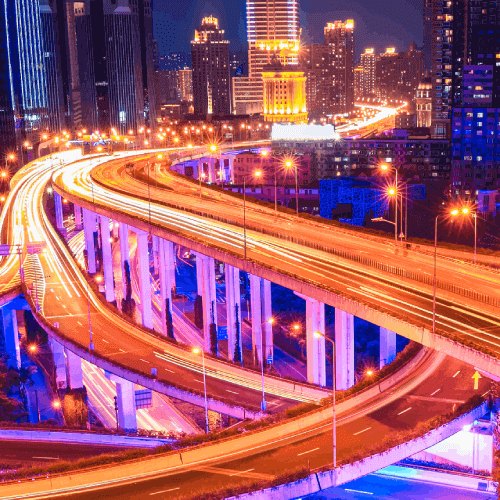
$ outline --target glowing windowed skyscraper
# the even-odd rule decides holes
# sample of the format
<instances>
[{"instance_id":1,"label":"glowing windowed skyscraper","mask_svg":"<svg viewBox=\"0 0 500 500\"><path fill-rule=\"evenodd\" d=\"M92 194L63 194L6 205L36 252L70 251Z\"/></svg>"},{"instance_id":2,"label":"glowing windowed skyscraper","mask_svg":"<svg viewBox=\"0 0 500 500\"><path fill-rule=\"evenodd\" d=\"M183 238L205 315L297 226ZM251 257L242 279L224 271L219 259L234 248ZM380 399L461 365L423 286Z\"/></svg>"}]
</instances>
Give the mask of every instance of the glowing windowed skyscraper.
<instances>
[{"instance_id":1,"label":"glowing windowed skyscraper","mask_svg":"<svg viewBox=\"0 0 500 500\"><path fill-rule=\"evenodd\" d=\"M248 77L242 77L234 78L234 109L236 114L249 114L263 111L263 89L262 74L265 67L271 64L278 58L280 63L286 66L294 66L298 64L300 37L298 6L298 0L247 0L247 26L249 73Z\"/></svg>"}]
</instances>

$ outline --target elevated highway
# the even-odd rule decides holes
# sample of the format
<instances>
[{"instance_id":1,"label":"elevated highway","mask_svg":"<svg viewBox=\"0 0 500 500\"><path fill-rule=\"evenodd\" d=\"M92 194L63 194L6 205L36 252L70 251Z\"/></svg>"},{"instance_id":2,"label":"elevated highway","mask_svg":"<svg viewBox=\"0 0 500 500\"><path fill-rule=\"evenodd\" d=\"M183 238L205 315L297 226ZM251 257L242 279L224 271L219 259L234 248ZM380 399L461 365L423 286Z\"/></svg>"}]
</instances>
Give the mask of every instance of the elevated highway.
<instances>
[{"instance_id":1,"label":"elevated highway","mask_svg":"<svg viewBox=\"0 0 500 500\"><path fill-rule=\"evenodd\" d=\"M144 155L142 169L149 162L149 174L133 175L128 165L131 160L117 159L96 168L89 162L71 166L53 178L53 187L67 199L88 209L170 240L291 289L386 328L432 348L442 351L500 378L499 356L500 352L500 298L499 275L496 270L438 257L437 265L436 331L432 332L433 300L432 286L433 258L426 253L396 249L390 239L337 228L316 220L304 220L247 202L244 215L242 200L230 195L197 185L163 168L158 168L155 155ZM148 175L151 182L149 189L144 185ZM243 256L246 245L247 260Z\"/></svg>"}]
</instances>

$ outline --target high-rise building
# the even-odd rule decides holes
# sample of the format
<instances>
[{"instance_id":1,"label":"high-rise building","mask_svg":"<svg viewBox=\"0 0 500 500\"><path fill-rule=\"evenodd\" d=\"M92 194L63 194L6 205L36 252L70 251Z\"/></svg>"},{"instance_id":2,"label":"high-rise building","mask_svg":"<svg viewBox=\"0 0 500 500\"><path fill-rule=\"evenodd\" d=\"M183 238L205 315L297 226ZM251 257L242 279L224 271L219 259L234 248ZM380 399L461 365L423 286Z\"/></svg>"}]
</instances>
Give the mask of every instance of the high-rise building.
<instances>
[{"instance_id":1,"label":"high-rise building","mask_svg":"<svg viewBox=\"0 0 500 500\"><path fill-rule=\"evenodd\" d=\"M249 114L262 112L263 106L263 93L262 74L264 67L272 63L273 57L279 56L280 62L285 65L298 65L300 28L299 27L298 0L246 0L247 14L248 61L249 69L249 77L235 77L233 81L234 95L233 100L236 113L241 114Z\"/></svg>"},{"instance_id":2,"label":"high-rise building","mask_svg":"<svg viewBox=\"0 0 500 500\"><path fill-rule=\"evenodd\" d=\"M374 48L365 48L364 52L361 55L360 61L360 65L363 70L361 77L361 97L365 98L374 96L376 87L376 66L377 56Z\"/></svg>"},{"instance_id":3,"label":"high-rise building","mask_svg":"<svg viewBox=\"0 0 500 500\"><path fill-rule=\"evenodd\" d=\"M308 118L306 100L306 80L305 73L298 70L297 66L286 66L277 61L275 63L264 67L262 75L264 90L264 117L265 121L277 123L307 123Z\"/></svg>"},{"instance_id":4,"label":"high-rise building","mask_svg":"<svg viewBox=\"0 0 500 500\"><path fill-rule=\"evenodd\" d=\"M178 71L179 88L180 94L180 100L184 102L193 102L193 73L192 69L188 68L184 68Z\"/></svg>"},{"instance_id":5,"label":"high-rise building","mask_svg":"<svg viewBox=\"0 0 500 500\"><path fill-rule=\"evenodd\" d=\"M379 98L398 100L408 102L411 109L413 109L416 90L424 75L424 68L423 53L416 49L415 44L411 44L408 51L397 53L394 47L387 48L385 53L381 54L376 63L376 93Z\"/></svg>"},{"instance_id":6,"label":"high-rise building","mask_svg":"<svg viewBox=\"0 0 500 500\"><path fill-rule=\"evenodd\" d=\"M432 46L433 34L432 23L433 15L432 17L433 7L433 0L423 0L424 5L424 9L423 14L424 14L423 23L423 45L424 63L426 71L430 71L432 67Z\"/></svg>"},{"instance_id":7,"label":"high-rise building","mask_svg":"<svg viewBox=\"0 0 500 500\"><path fill-rule=\"evenodd\" d=\"M421 127L430 128L432 121L432 84L430 78L424 78L419 84L416 91L415 103L416 111L417 127Z\"/></svg>"},{"instance_id":8,"label":"high-rise building","mask_svg":"<svg viewBox=\"0 0 500 500\"><path fill-rule=\"evenodd\" d=\"M325 43L328 50L328 62L331 78L331 82L329 100L329 106L332 114L351 112L354 108L354 21L350 19L344 21L335 21L326 25L324 29Z\"/></svg>"},{"instance_id":9,"label":"high-rise building","mask_svg":"<svg viewBox=\"0 0 500 500\"><path fill-rule=\"evenodd\" d=\"M141 39L139 29L139 20L138 5L135 0L122 0L118 3L114 0L103 0L106 69L109 106L109 126L124 134L129 130L136 130L145 124L145 115L143 77L141 51Z\"/></svg>"},{"instance_id":10,"label":"high-rise building","mask_svg":"<svg viewBox=\"0 0 500 500\"><path fill-rule=\"evenodd\" d=\"M225 39L225 31L219 28L219 22L217 18L211 16L203 19L201 25L195 32L195 39L191 42L193 69L193 98L195 114L199 116L215 115L220 116L230 115L231 109L231 100L229 54L229 41Z\"/></svg>"},{"instance_id":11,"label":"high-rise building","mask_svg":"<svg viewBox=\"0 0 500 500\"><path fill-rule=\"evenodd\" d=\"M363 92L363 81L364 71L362 66L360 65L359 65L354 68L354 90L355 100L361 99L364 97Z\"/></svg>"},{"instance_id":12,"label":"high-rise building","mask_svg":"<svg viewBox=\"0 0 500 500\"><path fill-rule=\"evenodd\" d=\"M331 86L331 76L330 67L328 64L328 47L324 44L312 44L301 48L300 55L300 66L305 71L307 79L306 86L307 106L310 118L320 119L329 113L329 90Z\"/></svg>"},{"instance_id":13,"label":"high-rise building","mask_svg":"<svg viewBox=\"0 0 500 500\"><path fill-rule=\"evenodd\" d=\"M139 28L141 48L141 59L144 105L144 113L145 121L148 126L153 127L156 121L156 112L155 59L155 44L153 36L152 0L138 0Z\"/></svg>"},{"instance_id":14,"label":"high-rise building","mask_svg":"<svg viewBox=\"0 0 500 500\"><path fill-rule=\"evenodd\" d=\"M65 102L66 122L66 127L70 129L85 128L93 131L97 126L97 104L95 80L92 35L90 11L90 0L61 0L59 4L60 15L59 17L60 37L62 76Z\"/></svg>"},{"instance_id":15,"label":"high-rise building","mask_svg":"<svg viewBox=\"0 0 500 500\"><path fill-rule=\"evenodd\" d=\"M14 119L14 130L18 145L22 141L38 142L42 130L57 131L63 127L64 115L57 20L57 7L55 1L43 0L36 2L16 2L1 0L0 4L2 27L0 33L2 54L0 58L0 64L8 67L0 77L1 85L9 90L0 99L2 108L6 115L12 112L14 118L2 117L2 126L11 127ZM13 132L6 133L6 140L11 144Z\"/></svg>"}]
</instances>

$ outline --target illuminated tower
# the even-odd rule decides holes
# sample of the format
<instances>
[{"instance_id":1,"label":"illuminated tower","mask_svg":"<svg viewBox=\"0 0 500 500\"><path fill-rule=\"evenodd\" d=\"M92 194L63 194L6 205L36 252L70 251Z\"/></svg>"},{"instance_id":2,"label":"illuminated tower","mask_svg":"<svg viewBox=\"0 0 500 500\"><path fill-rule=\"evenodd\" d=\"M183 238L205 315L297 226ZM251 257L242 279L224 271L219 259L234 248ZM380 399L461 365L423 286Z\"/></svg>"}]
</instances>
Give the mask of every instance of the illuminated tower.
<instances>
[{"instance_id":1,"label":"illuminated tower","mask_svg":"<svg viewBox=\"0 0 500 500\"><path fill-rule=\"evenodd\" d=\"M361 60L360 65L363 71L361 78L361 96L364 98L371 97L375 95L376 78L376 64L377 58L374 48L366 48L361 55Z\"/></svg>"},{"instance_id":2,"label":"illuminated tower","mask_svg":"<svg viewBox=\"0 0 500 500\"><path fill-rule=\"evenodd\" d=\"M247 26L249 73L248 77L237 77L233 79L234 95L233 99L235 114L247 114L263 112L263 88L262 75L264 67L272 63L277 56L283 65L298 65L299 39L300 35L298 11L298 0L247 0Z\"/></svg>"},{"instance_id":3,"label":"illuminated tower","mask_svg":"<svg viewBox=\"0 0 500 500\"><path fill-rule=\"evenodd\" d=\"M329 103L331 113L348 113L354 109L354 21L350 19L344 21L336 21L327 24L324 30L325 44L328 49L328 64L332 79L330 88Z\"/></svg>"},{"instance_id":4,"label":"illuminated tower","mask_svg":"<svg viewBox=\"0 0 500 500\"><path fill-rule=\"evenodd\" d=\"M264 91L263 95L264 115L265 121L283 123L307 123L308 117L306 103L306 79L304 71L298 71L296 66L286 66L276 61L276 63L264 67L262 74Z\"/></svg>"},{"instance_id":5,"label":"illuminated tower","mask_svg":"<svg viewBox=\"0 0 500 500\"><path fill-rule=\"evenodd\" d=\"M219 28L219 22L217 18L211 16L203 19L201 25L195 32L195 39L191 42L193 69L192 75L193 83L194 110L196 115L201 116L213 115L220 116L229 115L231 105L230 86L229 51L229 42L225 37L225 31Z\"/></svg>"}]
</instances>

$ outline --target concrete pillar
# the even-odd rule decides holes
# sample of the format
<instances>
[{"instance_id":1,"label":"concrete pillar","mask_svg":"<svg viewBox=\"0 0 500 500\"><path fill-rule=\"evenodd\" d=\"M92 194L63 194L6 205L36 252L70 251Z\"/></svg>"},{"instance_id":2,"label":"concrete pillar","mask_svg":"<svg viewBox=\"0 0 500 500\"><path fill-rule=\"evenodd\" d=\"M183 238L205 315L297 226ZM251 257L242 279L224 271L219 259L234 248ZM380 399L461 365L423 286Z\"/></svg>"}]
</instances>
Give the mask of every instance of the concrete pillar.
<instances>
[{"instance_id":1,"label":"concrete pillar","mask_svg":"<svg viewBox=\"0 0 500 500\"><path fill-rule=\"evenodd\" d=\"M197 282L198 295L202 296L203 316L204 347L206 352L211 352L210 325L213 321L217 326L217 311L216 292L215 269L214 259L200 254L196 253L196 260Z\"/></svg>"},{"instance_id":2,"label":"concrete pillar","mask_svg":"<svg viewBox=\"0 0 500 500\"><path fill-rule=\"evenodd\" d=\"M380 327L380 358L379 356L380 368L390 363L396 358L396 333L392 331L382 327Z\"/></svg>"},{"instance_id":3,"label":"concrete pillar","mask_svg":"<svg viewBox=\"0 0 500 500\"><path fill-rule=\"evenodd\" d=\"M118 239L119 235L119 228L120 224L117 222L113 222L111 232L112 236L114 239Z\"/></svg>"},{"instance_id":4,"label":"concrete pillar","mask_svg":"<svg viewBox=\"0 0 500 500\"><path fill-rule=\"evenodd\" d=\"M2 327L4 339L5 350L7 357L7 366L10 368L19 369L21 365L20 349L19 342L19 333L16 313L15 309L5 307L0 309L2 318Z\"/></svg>"},{"instance_id":5,"label":"concrete pillar","mask_svg":"<svg viewBox=\"0 0 500 500\"><path fill-rule=\"evenodd\" d=\"M54 192L55 215L56 222L56 226L58 230L64 230L63 217L63 213L62 198L58 193Z\"/></svg>"},{"instance_id":6,"label":"concrete pillar","mask_svg":"<svg viewBox=\"0 0 500 500\"><path fill-rule=\"evenodd\" d=\"M273 327L274 321L272 311L271 283L269 280L263 279L262 284L262 314L264 322L263 329L264 327L264 359L266 363L273 363L274 359L274 350Z\"/></svg>"},{"instance_id":7,"label":"concrete pillar","mask_svg":"<svg viewBox=\"0 0 500 500\"><path fill-rule=\"evenodd\" d=\"M121 265L122 277L123 297L126 297L126 283L125 262L130 263L129 256L129 242L128 238L129 234L129 226L123 223L120 223L119 228L120 253Z\"/></svg>"},{"instance_id":8,"label":"concrete pillar","mask_svg":"<svg viewBox=\"0 0 500 500\"><path fill-rule=\"evenodd\" d=\"M135 399L135 388L134 383L128 381L117 377L113 377L116 383L118 414L118 424L121 429L133 430L137 430L137 423Z\"/></svg>"},{"instance_id":9,"label":"concrete pillar","mask_svg":"<svg viewBox=\"0 0 500 500\"><path fill-rule=\"evenodd\" d=\"M83 225L83 218L82 209L79 205L74 205L75 229L76 228L77 230L81 230Z\"/></svg>"},{"instance_id":10,"label":"concrete pillar","mask_svg":"<svg viewBox=\"0 0 500 500\"><path fill-rule=\"evenodd\" d=\"M104 276L105 292L106 300L109 302L114 302L115 300L114 280L112 252L110 226L110 219L106 216L99 216L100 225L102 256L103 261L102 263Z\"/></svg>"},{"instance_id":11,"label":"concrete pillar","mask_svg":"<svg viewBox=\"0 0 500 500\"><path fill-rule=\"evenodd\" d=\"M160 245L159 240L161 239L157 236L153 235L152 238L152 244L153 260L154 274L157 275L159 271L159 259Z\"/></svg>"},{"instance_id":12,"label":"concrete pillar","mask_svg":"<svg viewBox=\"0 0 500 500\"><path fill-rule=\"evenodd\" d=\"M55 369L55 379L56 385L58 389L65 389L67 386L67 382L66 359L64 349L62 345L53 338L49 338L50 348L52 352L54 365Z\"/></svg>"},{"instance_id":13,"label":"concrete pillar","mask_svg":"<svg viewBox=\"0 0 500 500\"><path fill-rule=\"evenodd\" d=\"M83 209L83 222L84 226L85 246L87 253L88 269L87 269L90 274L96 274L96 257L95 252L94 233L96 229L96 215L92 212L86 209Z\"/></svg>"},{"instance_id":14,"label":"concrete pillar","mask_svg":"<svg viewBox=\"0 0 500 500\"><path fill-rule=\"evenodd\" d=\"M237 333L239 336L239 362L243 361L242 352L241 325L241 304L240 281L240 274L239 269L227 264L226 263L225 268L226 309L228 340L228 357L232 362L235 358L235 349L237 338Z\"/></svg>"},{"instance_id":15,"label":"concrete pillar","mask_svg":"<svg viewBox=\"0 0 500 500\"><path fill-rule=\"evenodd\" d=\"M175 286L175 281L172 281L172 276L175 280L175 275L172 271L174 255L174 246L172 242L159 238L158 246L159 246L158 256L159 262L159 274L160 288L161 306L162 332L165 336L169 334L167 326L167 313L172 314L172 290ZM166 307L167 299L169 304L169 311Z\"/></svg>"},{"instance_id":16,"label":"concrete pillar","mask_svg":"<svg viewBox=\"0 0 500 500\"><path fill-rule=\"evenodd\" d=\"M335 331L336 353L335 365L336 373L336 386L338 390L344 390L349 388L354 385L354 316L339 309L335 309Z\"/></svg>"},{"instance_id":17,"label":"concrete pillar","mask_svg":"<svg viewBox=\"0 0 500 500\"><path fill-rule=\"evenodd\" d=\"M261 286L262 278L249 274L250 284L251 315L252 333L252 349L254 356L254 360L261 364L262 362L262 355L263 333L262 329L263 325L262 310L262 297Z\"/></svg>"},{"instance_id":18,"label":"concrete pillar","mask_svg":"<svg viewBox=\"0 0 500 500\"><path fill-rule=\"evenodd\" d=\"M67 374L68 386L72 389L79 389L83 387L83 380L82 365L81 358L72 352L66 349Z\"/></svg>"},{"instance_id":19,"label":"concrete pillar","mask_svg":"<svg viewBox=\"0 0 500 500\"><path fill-rule=\"evenodd\" d=\"M307 362L307 379L309 383L313 383L322 386L326 386L326 370L325 347L325 337L314 334L318 332L325 336L325 305L317 300L306 298L306 340Z\"/></svg>"},{"instance_id":20,"label":"concrete pillar","mask_svg":"<svg viewBox=\"0 0 500 500\"><path fill-rule=\"evenodd\" d=\"M153 329L153 318L152 305L151 288L150 275L149 260L148 237L148 233L137 231L137 246L139 266L139 276L140 298L142 313L142 323L144 327Z\"/></svg>"}]
</instances>

